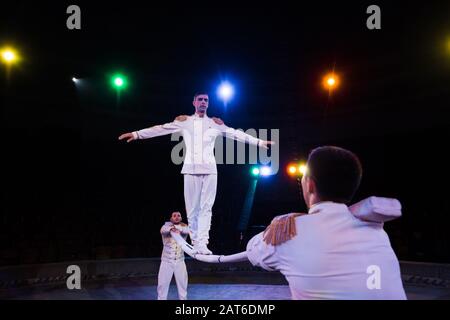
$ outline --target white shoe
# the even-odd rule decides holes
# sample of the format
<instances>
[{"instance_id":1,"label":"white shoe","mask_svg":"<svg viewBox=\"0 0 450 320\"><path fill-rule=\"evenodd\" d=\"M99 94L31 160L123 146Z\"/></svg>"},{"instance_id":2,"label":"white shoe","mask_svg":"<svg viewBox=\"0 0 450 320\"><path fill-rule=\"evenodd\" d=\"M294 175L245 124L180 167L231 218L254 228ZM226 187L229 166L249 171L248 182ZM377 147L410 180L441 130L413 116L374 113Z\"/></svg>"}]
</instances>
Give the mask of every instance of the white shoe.
<instances>
[{"instance_id":1,"label":"white shoe","mask_svg":"<svg viewBox=\"0 0 450 320\"><path fill-rule=\"evenodd\" d=\"M198 254L207 255L212 255L212 251L211 251L207 248L206 244L201 244L199 245L195 247L194 246L194 250L196 250Z\"/></svg>"},{"instance_id":2,"label":"white shoe","mask_svg":"<svg viewBox=\"0 0 450 320\"><path fill-rule=\"evenodd\" d=\"M192 244L188 244L188 246L193 252L193 254L198 254L197 244L196 246L193 242Z\"/></svg>"}]
</instances>

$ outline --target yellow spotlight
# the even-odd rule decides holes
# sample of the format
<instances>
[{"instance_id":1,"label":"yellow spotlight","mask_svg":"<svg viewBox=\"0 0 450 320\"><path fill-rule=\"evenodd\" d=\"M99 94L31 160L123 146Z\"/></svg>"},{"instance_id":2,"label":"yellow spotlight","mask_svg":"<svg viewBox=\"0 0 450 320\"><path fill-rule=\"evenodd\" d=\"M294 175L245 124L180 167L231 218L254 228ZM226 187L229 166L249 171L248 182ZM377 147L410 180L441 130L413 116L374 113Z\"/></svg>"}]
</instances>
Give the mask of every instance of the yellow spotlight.
<instances>
[{"instance_id":1,"label":"yellow spotlight","mask_svg":"<svg viewBox=\"0 0 450 320\"><path fill-rule=\"evenodd\" d=\"M306 174L307 170L307 166L305 164L301 164L298 169L301 174L304 175Z\"/></svg>"},{"instance_id":2,"label":"yellow spotlight","mask_svg":"<svg viewBox=\"0 0 450 320\"><path fill-rule=\"evenodd\" d=\"M339 82L339 78L333 73L329 73L331 74L327 74L323 79L323 84L325 88L330 90L335 88L338 86Z\"/></svg>"},{"instance_id":3,"label":"yellow spotlight","mask_svg":"<svg viewBox=\"0 0 450 320\"><path fill-rule=\"evenodd\" d=\"M11 51L6 51L3 53L3 57L5 61L10 62L14 60L15 56L15 54Z\"/></svg>"},{"instance_id":4,"label":"yellow spotlight","mask_svg":"<svg viewBox=\"0 0 450 320\"><path fill-rule=\"evenodd\" d=\"M4 63L9 64L15 63L18 59L18 55L17 55L16 51L10 48L3 48L5 49L1 50L1 56Z\"/></svg>"}]
</instances>

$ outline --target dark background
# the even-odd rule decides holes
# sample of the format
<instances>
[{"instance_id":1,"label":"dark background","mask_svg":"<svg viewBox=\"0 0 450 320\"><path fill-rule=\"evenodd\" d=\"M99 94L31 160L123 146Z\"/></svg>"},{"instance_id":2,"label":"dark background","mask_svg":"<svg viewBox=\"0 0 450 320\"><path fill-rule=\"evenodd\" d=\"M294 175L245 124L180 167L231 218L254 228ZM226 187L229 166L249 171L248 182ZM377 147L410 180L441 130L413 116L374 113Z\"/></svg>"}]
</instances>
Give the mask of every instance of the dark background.
<instances>
[{"instance_id":1,"label":"dark background","mask_svg":"<svg viewBox=\"0 0 450 320\"><path fill-rule=\"evenodd\" d=\"M448 141L450 89L450 5L446 1L422 4L376 2L381 8L382 30L368 30L366 9L372 2L356 4L333 3L275 2L269 4L234 2L211 4L183 2L160 5L141 2L100 3L68 2L54 3L16 1L1 6L0 45L10 44L19 50L23 58L8 78L2 64L2 208L0 224L0 265L7 265L87 259L158 257L161 251L160 227L173 210L180 210L185 218L181 167L171 163L170 154L174 145L169 136L127 144L116 140L121 133L171 121L178 115L193 113L192 94L199 89L209 90L212 100L207 114L220 117L232 128L280 128L280 172L275 176L258 181L249 225L241 241L237 226L250 182L249 165L219 165L218 193L214 208L210 247L217 253L232 253L243 248L248 238L266 226L275 215L306 210L296 181L286 175L285 167L290 161L305 159L313 147L332 144L348 148L360 156L364 169L363 181L354 201L373 195L399 198L403 206L403 217L385 225L400 260L450 262L448 179ZM237 97L225 108L215 97L215 88L222 78L230 80L237 89ZM121 95L119 104L108 78L117 70L129 77L129 87ZM331 96L320 86L323 75L334 68L341 78L341 86ZM71 3L81 6L82 30L68 30L66 9ZM74 75L84 80L77 86L70 80Z\"/></svg>"}]
</instances>

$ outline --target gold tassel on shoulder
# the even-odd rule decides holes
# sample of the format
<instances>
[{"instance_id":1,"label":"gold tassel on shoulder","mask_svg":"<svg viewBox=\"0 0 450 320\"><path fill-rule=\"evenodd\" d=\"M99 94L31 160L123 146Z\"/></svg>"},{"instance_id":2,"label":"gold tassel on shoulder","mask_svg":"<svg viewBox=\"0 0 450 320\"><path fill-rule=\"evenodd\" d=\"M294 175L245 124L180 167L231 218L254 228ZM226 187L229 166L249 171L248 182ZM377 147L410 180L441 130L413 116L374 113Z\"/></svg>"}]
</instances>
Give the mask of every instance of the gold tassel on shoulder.
<instances>
[{"instance_id":1,"label":"gold tassel on shoulder","mask_svg":"<svg viewBox=\"0 0 450 320\"><path fill-rule=\"evenodd\" d=\"M306 213L294 213L287 215L283 216L274 218L271 223L264 232L263 237L263 241L274 246L279 245L293 238L297 233L296 231L295 218Z\"/></svg>"}]
</instances>

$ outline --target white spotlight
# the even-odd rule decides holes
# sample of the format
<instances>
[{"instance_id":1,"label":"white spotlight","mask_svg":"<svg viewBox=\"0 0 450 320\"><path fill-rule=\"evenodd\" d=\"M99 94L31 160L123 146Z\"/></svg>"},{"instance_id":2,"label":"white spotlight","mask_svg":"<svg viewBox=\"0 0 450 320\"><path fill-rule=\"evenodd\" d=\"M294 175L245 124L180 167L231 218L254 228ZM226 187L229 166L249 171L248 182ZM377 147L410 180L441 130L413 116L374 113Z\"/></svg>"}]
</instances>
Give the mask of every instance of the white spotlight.
<instances>
[{"instance_id":1,"label":"white spotlight","mask_svg":"<svg viewBox=\"0 0 450 320\"><path fill-rule=\"evenodd\" d=\"M272 174L272 171L270 167L266 166L262 167L261 168L261 175L264 176L268 176Z\"/></svg>"}]
</instances>

